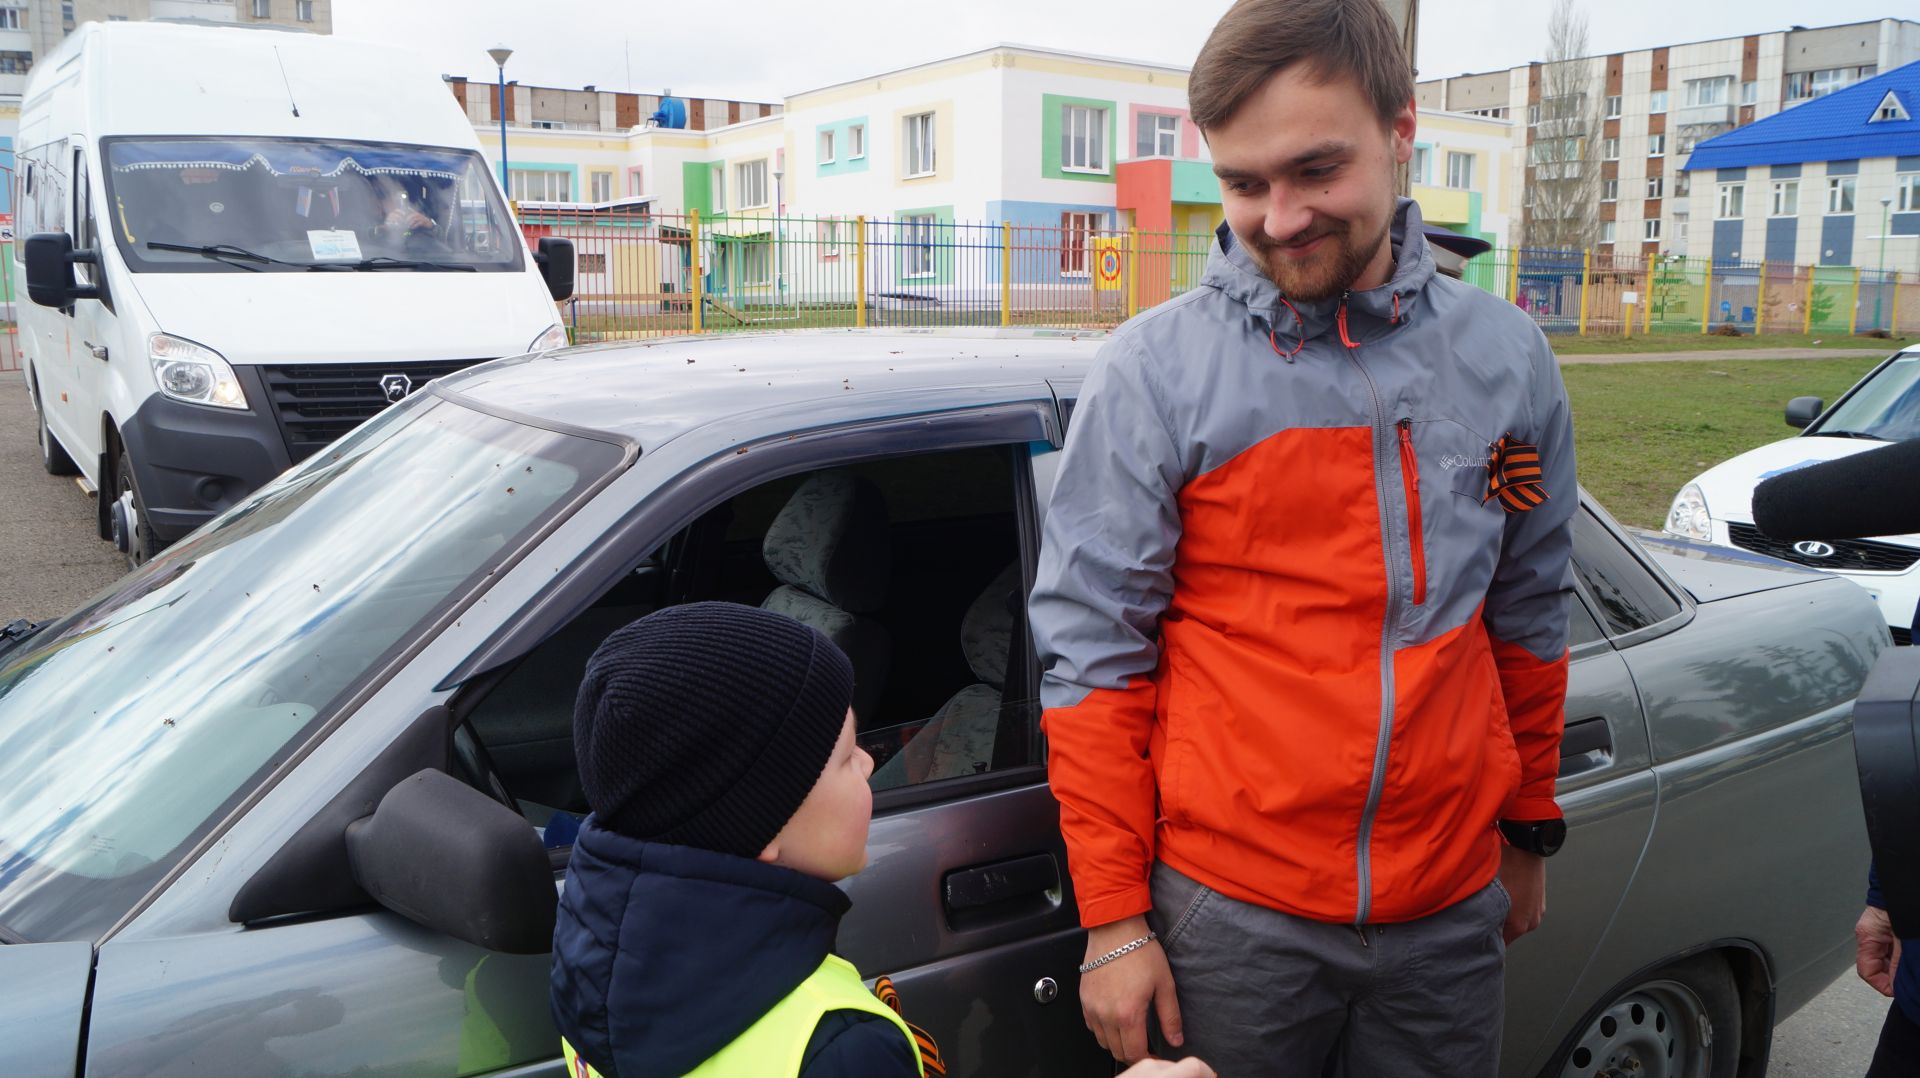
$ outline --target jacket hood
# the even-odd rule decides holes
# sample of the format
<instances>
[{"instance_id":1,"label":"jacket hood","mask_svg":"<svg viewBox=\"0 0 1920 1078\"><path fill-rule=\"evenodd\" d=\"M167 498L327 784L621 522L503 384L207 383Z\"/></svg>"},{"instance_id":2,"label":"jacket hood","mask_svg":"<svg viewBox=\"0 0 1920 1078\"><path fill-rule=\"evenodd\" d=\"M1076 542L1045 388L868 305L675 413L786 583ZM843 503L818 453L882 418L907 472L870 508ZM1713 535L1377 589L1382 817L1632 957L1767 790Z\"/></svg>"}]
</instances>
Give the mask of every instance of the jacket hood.
<instances>
[{"instance_id":1,"label":"jacket hood","mask_svg":"<svg viewBox=\"0 0 1920 1078\"><path fill-rule=\"evenodd\" d=\"M1201 283L1245 305L1262 332L1271 332L1276 350L1284 354L1294 351L1303 341L1330 334L1338 337L1338 316L1342 296L1309 302L1286 297L1254 260L1225 222L1216 231L1217 239ZM1424 289L1434 276L1436 263L1424 234L1424 224L1418 205L1412 199L1400 198L1389 228L1395 266L1389 281L1375 288L1347 295L1348 335L1357 344L1384 336L1414 315Z\"/></svg>"},{"instance_id":2,"label":"jacket hood","mask_svg":"<svg viewBox=\"0 0 1920 1078\"><path fill-rule=\"evenodd\" d=\"M589 815L572 851L556 922L551 1002L556 1025L576 1050L610 1077L681 1076L736 1038L816 970L833 948L838 924L851 903L836 886L788 869L700 849L639 841L605 830Z\"/></svg>"}]
</instances>

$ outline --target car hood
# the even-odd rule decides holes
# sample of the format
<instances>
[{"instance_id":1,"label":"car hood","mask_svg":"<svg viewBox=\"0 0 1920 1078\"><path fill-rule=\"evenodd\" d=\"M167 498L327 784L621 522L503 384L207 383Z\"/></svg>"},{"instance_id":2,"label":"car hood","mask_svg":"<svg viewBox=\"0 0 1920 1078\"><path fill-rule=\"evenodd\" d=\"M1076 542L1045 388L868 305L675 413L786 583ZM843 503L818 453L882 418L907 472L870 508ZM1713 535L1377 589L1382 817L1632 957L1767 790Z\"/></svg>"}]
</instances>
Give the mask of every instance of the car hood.
<instances>
[{"instance_id":1,"label":"car hood","mask_svg":"<svg viewBox=\"0 0 1920 1078\"><path fill-rule=\"evenodd\" d=\"M82 1020L87 1006L88 987L93 965L93 945L81 941L0 945L0 1043L5 1043L9 1073L57 1076L73 1076L79 1051Z\"/></svg>"},{"instance_id":2,"label":"car hood","mask_svg":"<svg viewBox=\"0 0 1920 1078\"><path fill-rule=\"evenodd\" d=\"M1830 574L1802 567L1741 549L1714 545L1664 534L1634 529L1633 534L1641 546L1667 574L1699 603L1707 603L1822 579L1831 579Z\"/></svg>"},{"instance_id":3,"label":"car hood","mask_svg":"<svg viewBox=\"0 0 1920 1078\"><path fill-rule=\"evenodd\" d=\"M1692 481L1700 487L1710 514L1714 520L1753 523L1752 497L1755 487L1765 479L1801 468L1884 447L1890 443L1874 440L1832 437L1798 436L1768 444L1734 457L1701 473ZM1920 545L1920 535L1909 537L1914 545Z\"/></svg>"}]
</instances>

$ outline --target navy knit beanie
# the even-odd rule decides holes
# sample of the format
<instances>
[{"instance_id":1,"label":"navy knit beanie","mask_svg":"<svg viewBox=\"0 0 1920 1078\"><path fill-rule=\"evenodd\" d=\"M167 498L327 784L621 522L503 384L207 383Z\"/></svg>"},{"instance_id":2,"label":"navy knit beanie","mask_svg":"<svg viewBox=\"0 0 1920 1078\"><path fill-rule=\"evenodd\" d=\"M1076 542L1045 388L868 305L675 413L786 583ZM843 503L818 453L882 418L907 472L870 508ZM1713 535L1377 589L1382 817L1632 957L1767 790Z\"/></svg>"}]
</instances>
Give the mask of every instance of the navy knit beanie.
<instances>
[{"instance_id":1,"label":"navy knit beanie","mask_svg":"<svg viewBox=\"0 0 1920 1078\"><path fill-rule=\"evenodd\" d=\"M758 855L786 824L820 778L841 731L853 693L853 671L845 655L820 632L783 615L732 603L703 602L667 607L611 634L590 657L576 702L573 739L584 791L600 825L632 838L697 847L750 858Z\"/></svg>"}]
</instances>

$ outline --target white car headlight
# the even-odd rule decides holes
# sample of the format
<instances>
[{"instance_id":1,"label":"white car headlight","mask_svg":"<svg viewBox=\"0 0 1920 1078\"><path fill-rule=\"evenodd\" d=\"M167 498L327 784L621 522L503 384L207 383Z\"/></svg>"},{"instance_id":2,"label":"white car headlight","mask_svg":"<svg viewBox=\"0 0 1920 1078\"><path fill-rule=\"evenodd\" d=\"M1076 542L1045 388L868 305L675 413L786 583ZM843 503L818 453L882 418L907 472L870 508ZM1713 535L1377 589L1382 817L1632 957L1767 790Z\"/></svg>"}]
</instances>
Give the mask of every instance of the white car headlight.
<instances>
[{"instance_id":1,"label":"white car headlight","mask_svg":"<svg viewBox=\"0 0 1920 1078\"><path fill-rule=\"evenodd\" d=\"M228 362L216 352L202 345L166 334L156 333L148 338L149 356L159 388L165 396L176 400L209 406L241 410L248 408L244 392Z\"/></svg>"},{"instance_id":2,"label":"white car headlight","mask_svg":"<svg viewBox=\"0 0 1920 1078\"><path fill-rule=\"evenodd\" d=\"M1703 494L1697 484L1689 483L1681 490L1672 503L1664 530L1677 536L1704 541L1711 541L1713 537L1711 514Z\"/></svg>"},{"instance_id":3,"label":"white car headlight","mask_svg":"<svg viewBox=\"0 0 1920 1078\"><path fill-rule=\"evenodd\" d=\"M566 346L570 343L565 330L563 326L557 323L548 327L531 342L527 350L529 352L537 352Z\"/></svg>"}]
</instances>

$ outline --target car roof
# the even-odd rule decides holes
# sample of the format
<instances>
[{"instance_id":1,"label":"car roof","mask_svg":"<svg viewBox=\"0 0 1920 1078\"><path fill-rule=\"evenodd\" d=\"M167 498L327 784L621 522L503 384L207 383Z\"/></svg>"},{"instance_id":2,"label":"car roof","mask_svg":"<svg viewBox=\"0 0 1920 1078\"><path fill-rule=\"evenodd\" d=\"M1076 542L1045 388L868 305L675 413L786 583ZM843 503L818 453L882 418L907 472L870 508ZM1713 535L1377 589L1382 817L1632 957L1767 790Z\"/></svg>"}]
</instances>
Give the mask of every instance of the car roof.
<instances>
[{"instance_id":1,"label":"car roof","mask_svg":"<svg viewBox=\"0 0 1920 1078\"><path fill-rule=\"evenodd\" d=\"M437 381L437 388L482 405L568 426L633 438L645 449L718 419L756 415L771 429L866 417L890 416L1024 399L1056 382L1079 382L1105 334L1099 331L1023 329L868 329L680 337L578 346L480 364Z\"/></svg>"}]
</instances>

